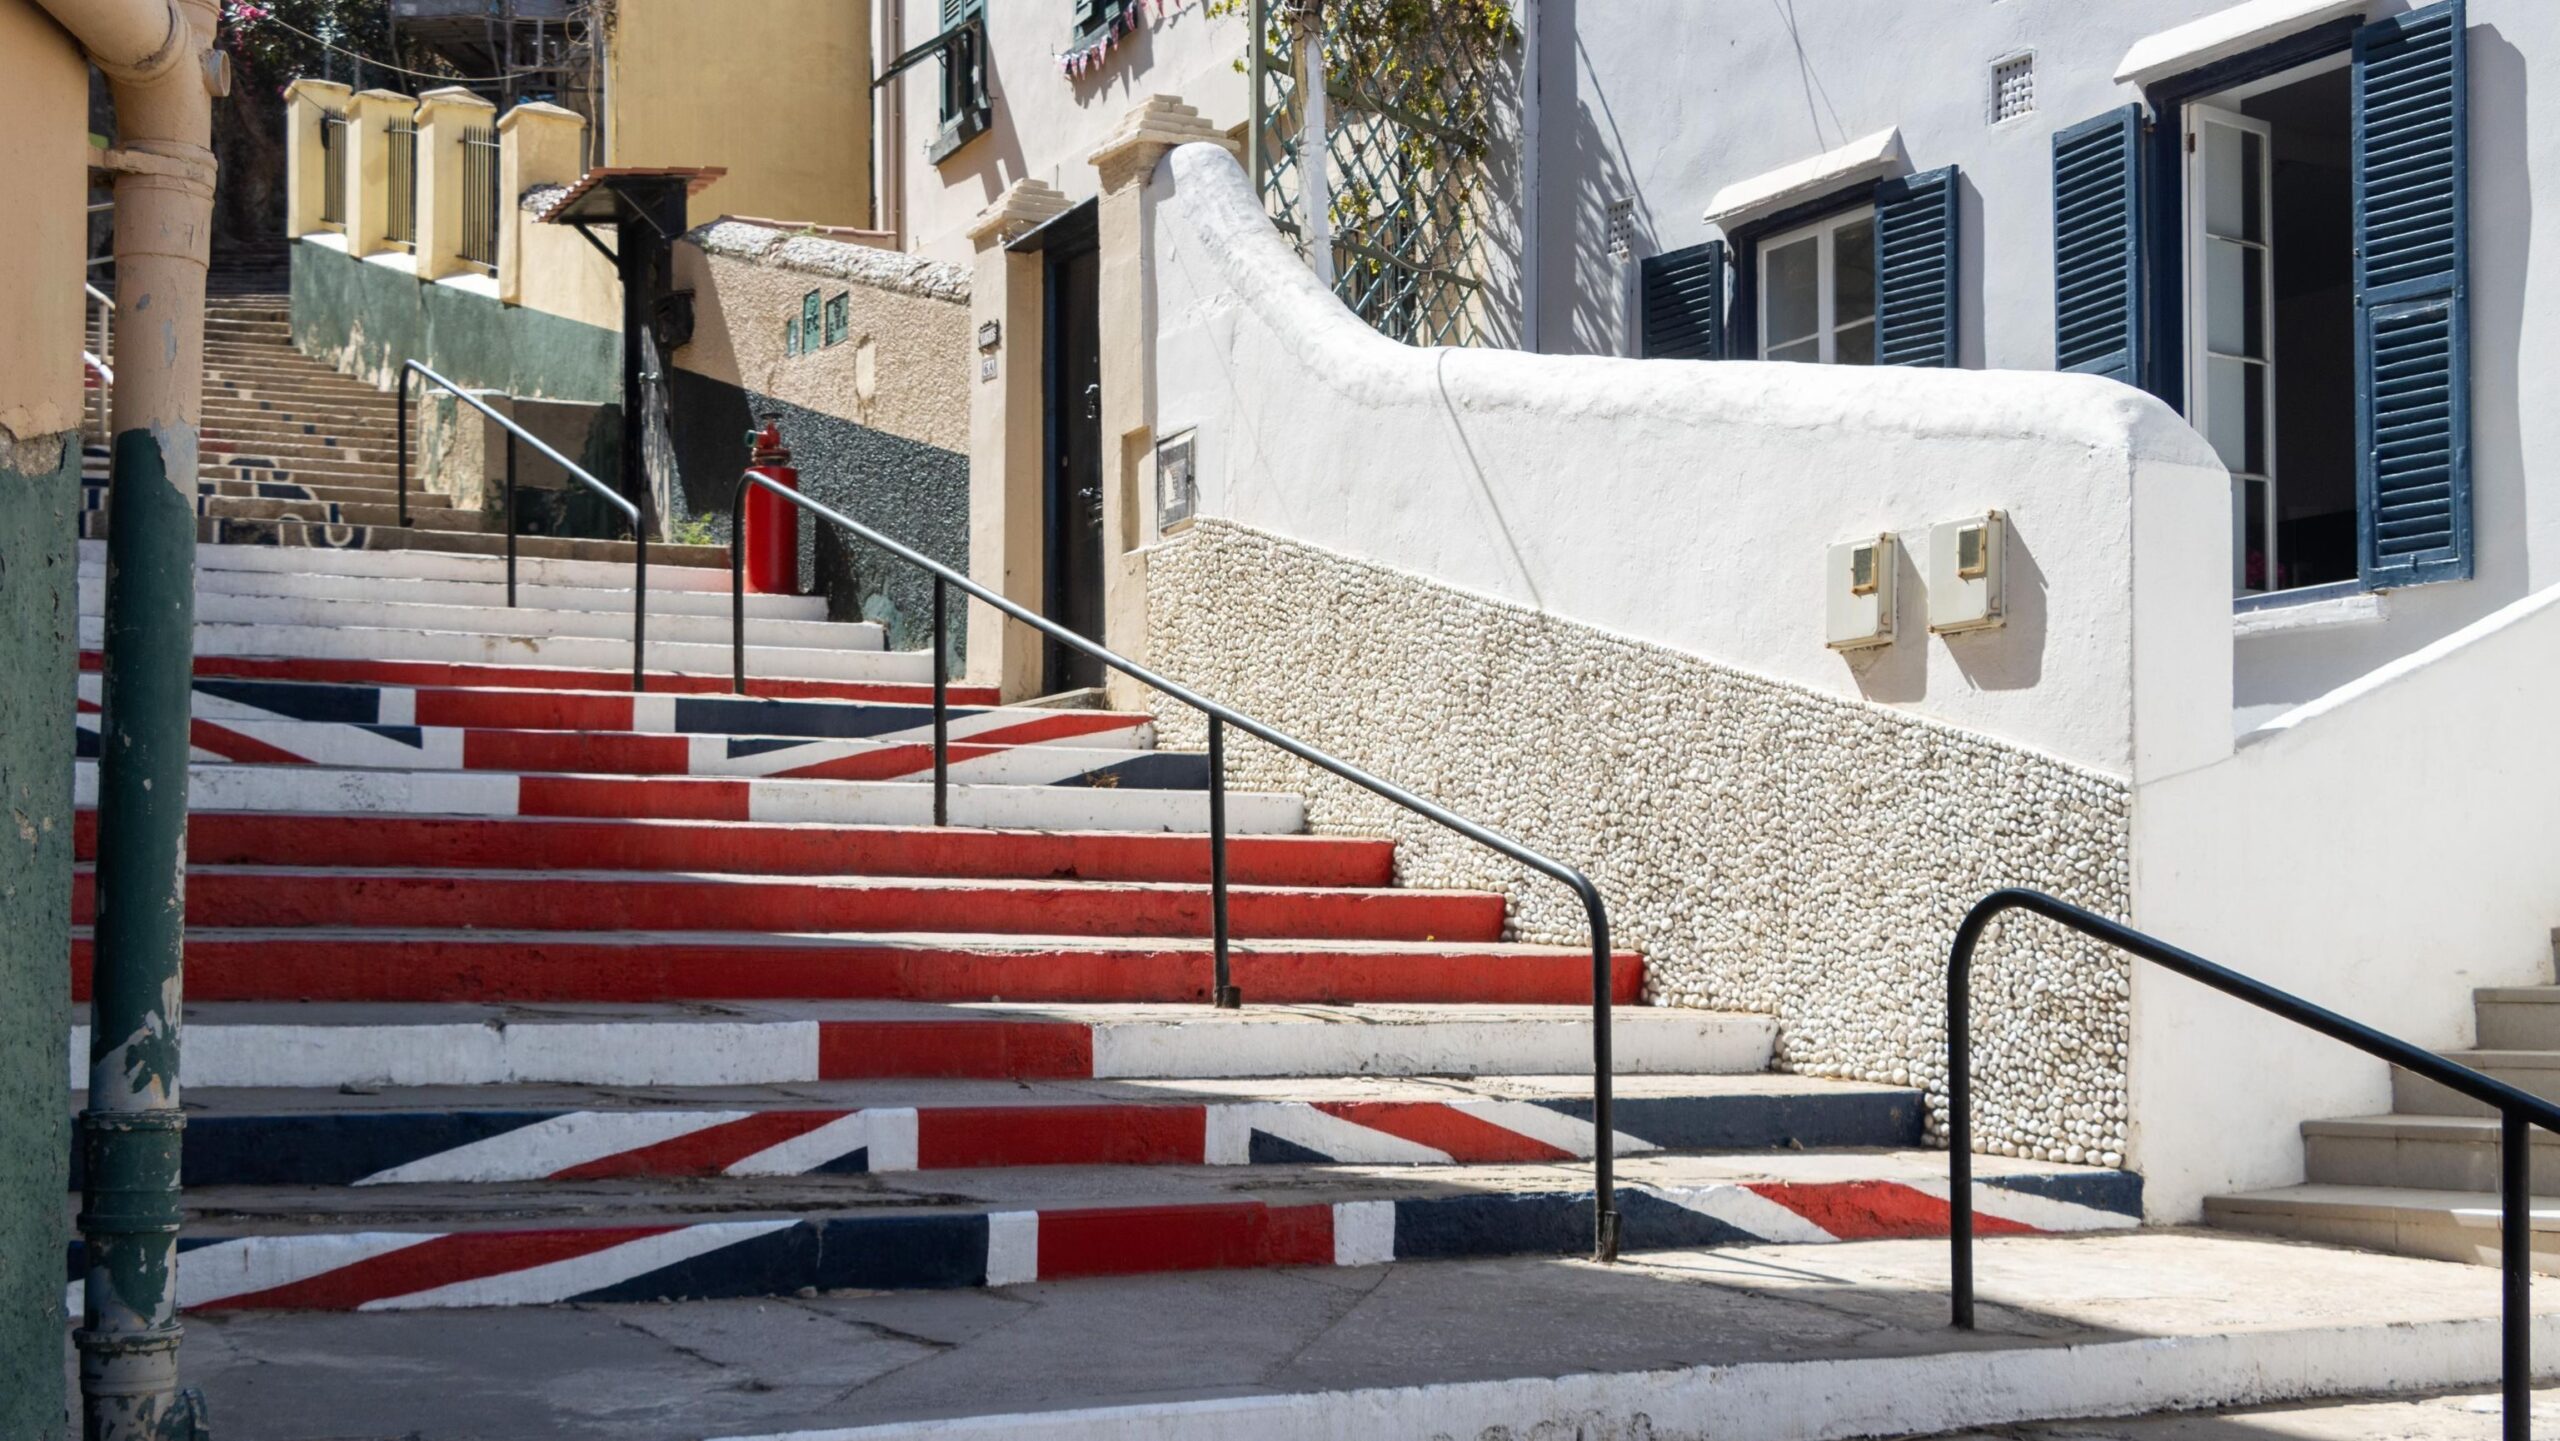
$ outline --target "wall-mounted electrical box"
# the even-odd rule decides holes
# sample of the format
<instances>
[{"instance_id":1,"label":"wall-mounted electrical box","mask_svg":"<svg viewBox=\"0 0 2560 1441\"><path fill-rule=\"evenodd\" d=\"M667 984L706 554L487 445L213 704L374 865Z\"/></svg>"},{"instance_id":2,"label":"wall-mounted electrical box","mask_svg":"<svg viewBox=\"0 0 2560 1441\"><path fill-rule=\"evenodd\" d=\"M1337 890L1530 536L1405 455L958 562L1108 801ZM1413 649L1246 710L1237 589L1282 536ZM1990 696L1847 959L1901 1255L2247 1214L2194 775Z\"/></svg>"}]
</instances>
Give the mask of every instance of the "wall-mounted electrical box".
<instances>
[{"instance_id":1,"label":"wall-mounted electrical box","mask_svg":"<svg viewBox=\"0 0 2560 1441\"><path fill-rule=\"evenodd\" d=\"M1948 634L2000 627L2005 621L2003 578L2005 563L2005 519L2001 511L1993 510L1974 517L1933 525L1930 532L1930 561L1928 575L1928 620L1932 633Z\"/></svg>"},{"instance_id":2,"label":"wall-mounted electrical box","mask_svg":"<svg viewBox=\"0 0 2560 1441\"><path fill-rule=\"evenodd\" d=\"M1848 650L1888 644L1894 639L1895 579L1898 568L1898 542L1892 534L1883 534L1872 538L1836 544L1828 549L1825 568L1826 644L1834 649Z\"/></svg>"}]
</instances>

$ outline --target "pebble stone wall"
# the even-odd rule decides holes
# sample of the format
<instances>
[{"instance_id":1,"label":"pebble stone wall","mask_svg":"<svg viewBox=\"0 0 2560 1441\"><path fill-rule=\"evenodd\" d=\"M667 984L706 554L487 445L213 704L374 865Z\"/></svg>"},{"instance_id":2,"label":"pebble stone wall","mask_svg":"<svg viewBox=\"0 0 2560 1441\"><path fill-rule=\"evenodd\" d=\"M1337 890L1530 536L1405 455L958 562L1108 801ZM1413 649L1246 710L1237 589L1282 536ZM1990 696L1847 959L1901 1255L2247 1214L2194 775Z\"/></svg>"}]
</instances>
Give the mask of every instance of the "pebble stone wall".
<instances>
[{"instance_id":1,"label":"pebble stone wall","mask_svg":"<svg viewBox=\"0 0 2560 1441\"><path fill-rule=\"evenodd\" d=\"M1944 1130L1944 962L1955 925L1971 902L2003 884L2037 887L2107 914L2128 913L2129 786L2123 781L1884 707L1825 695L1213 519L1201 519L1153 552L1149 588L1150 655L1171 676L1587 872L1603 891L1618 945L1647 956L1649 1002L1767 1013L1780 1020L1779 1069L1924 1088L1934 1137ZM2039 919L2014 916L1995 924L1977 955L1974 980L1977 1147L1995 1154L2121 1166L2125 1147L2128 981L2125 963ZM1580 903L1561 886L1273 749L1240 737L1229 746L1232 785L1299 791L1319 832L1394 836L1404 884L1502 889L1519 940L1587 944ZM1181 706L1154 703L1167 745L1205 747L1203 722Z\"/></svg>"}]
</instances>

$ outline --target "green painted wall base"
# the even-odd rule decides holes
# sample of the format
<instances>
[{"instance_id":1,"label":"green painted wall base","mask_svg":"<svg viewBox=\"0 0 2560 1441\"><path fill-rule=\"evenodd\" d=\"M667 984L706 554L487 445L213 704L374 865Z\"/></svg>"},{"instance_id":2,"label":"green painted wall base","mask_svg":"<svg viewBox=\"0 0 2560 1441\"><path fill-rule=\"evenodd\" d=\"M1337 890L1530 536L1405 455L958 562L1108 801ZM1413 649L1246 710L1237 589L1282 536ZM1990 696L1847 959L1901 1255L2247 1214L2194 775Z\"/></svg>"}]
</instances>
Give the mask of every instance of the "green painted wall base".
<instances>
[{"instance_id":1,"label":"green painted wall base","mask_svg":"<svg viewBox=\"0 0 2560 1441\"><path fill-rule=\"evenodd\" d=\"M69 1098L64 1050L70 1019L68 971L77 610L75 585L79 484L78 437L62 435L15 443L0 439L0 1379L0 1436L51 1441L66 1434L64 1278Z\"/></svg>"},{"instance_id":2,"label":"green painted wall base","mask_svg":"<svg viewBox=\"0 0 2560 1441\"><path fill-rule=\"evenodd\" d=\"M422 361L460 385L552 400L620 401L620 333L496 299L458 285L422 282L404 269L355 258L330 246L299 240L291 246L291 334L298 349L360 378L384 385L409 358Z\"/></svg>"}]
</instances>

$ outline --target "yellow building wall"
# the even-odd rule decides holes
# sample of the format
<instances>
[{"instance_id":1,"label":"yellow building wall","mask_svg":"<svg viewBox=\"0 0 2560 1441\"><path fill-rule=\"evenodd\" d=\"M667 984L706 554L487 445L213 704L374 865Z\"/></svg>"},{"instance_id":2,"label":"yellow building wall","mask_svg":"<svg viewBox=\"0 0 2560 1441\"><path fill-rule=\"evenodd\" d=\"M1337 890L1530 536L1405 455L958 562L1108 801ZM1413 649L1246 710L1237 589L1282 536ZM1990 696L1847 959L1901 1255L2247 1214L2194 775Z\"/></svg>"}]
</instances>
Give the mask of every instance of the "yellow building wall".
<instances>
[{"instance_id":1,"label":"yellow building wall","mask_svg":"<svg viewBox=\"0 0 2560 1441\"><path fill-rule=\"evenodd\" d=\"M869 0L619 0L606 78L606 163L615 166L726 166L728 174L691 200L689 217L696 225L725 213L859 228L870 223L871 75Z\"/></svg>"},{"instance_id":2,"label":"yellow building wall","mask_svg":"<svg viewBox=\"0 0 2560 1441\"><path fill-rule=\"evenodd\" d=\"M0 437L25 439L72 430L81 423L83 300L86 213L88 74L85 60L67 34L29 0L0 0L0 136L8 137L9 163L0 173Z\"/></svg>"}]
</instances>

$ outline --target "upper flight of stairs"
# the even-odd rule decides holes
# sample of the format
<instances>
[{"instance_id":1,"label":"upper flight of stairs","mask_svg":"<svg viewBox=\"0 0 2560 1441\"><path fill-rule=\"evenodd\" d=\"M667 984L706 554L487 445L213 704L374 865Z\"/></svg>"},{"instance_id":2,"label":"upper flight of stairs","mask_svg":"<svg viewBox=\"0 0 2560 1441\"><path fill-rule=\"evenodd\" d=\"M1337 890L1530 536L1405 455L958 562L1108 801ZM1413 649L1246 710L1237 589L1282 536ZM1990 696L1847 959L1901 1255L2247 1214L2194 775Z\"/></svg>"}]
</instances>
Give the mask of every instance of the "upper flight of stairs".
<instances>
[{"instance_id":1,"label":"upper flight of stairs","mask_svg":"<svg viewBox=\"0 0 2560 1441\"><path fill-rule=\"evenodd\" d=\"M982 1285L1111 1273L1587 1251L1591 1217L1590 956L1512 939L1500 895L1399 888L1389 841L1309 836L1295 795L1229 796L1236 1011L1212 1009L1205 759L1157 750L1146 715L1004 706L982 687L952 687L952 827L931 825L928 662L883 650L877 628L824 622L817 600L752 598L750 697L725 694L725 573L673 567L652 602L651 690L628 692L626 570L576 559L532 561L512 613L485 557L208 544L200 556L184 1053L188 1206L178 1291L186 1307L386 1308ZM1917 1094L1773 1074L1767 1018L1642 1005L1643 960L1614 963L1621 1201L1628 1248L1940 1234L1945 1223L1944 1156L1922 1149ZM2140 1184L2127 1174L1982 1158L1978 1196L1986 1234L2131 1226ZM95 818L76 831L74 986L87 997ZM97 676L83 674L80 800L95 798ZM82 544L83 639L93 643L102 547ZM85 1084L85 1030L70 1037L74 1086Z\"/></svg>"},{"instance_id":2,"label":"upper flight of stairs","mask_svg":"<svg viewBox=\"0 0 2560 1441\"><path fill-rule=\"evenodd\" d=\"M2500 1261L2500 1123L2493 1109L2394 1067L2391 1112L2382 1115L2313 1121L2303 1125L2307 1181L2301 1185L2207 1199L2205 1219L2216 1225L2415 1256L2493 1265ZM2444 1055L2542 1098L2560 1100L2560 985L2484 988L2474 993L2477 1047ZM2547 1199L2560 1195L2560 1138L2533 1127L2531 1135L2532 1245L2536 1270L2560 1273L2560 1204Z\"/></svg>"},{"instance_id":3,"label":"upper flight of stairs","mask_svg":"<svg viewBox=\"0 0 2560 1441\"><path fill-rule=\"evenodd\" d=\"M363 550L413 549L495 556L504 554L504 527L496 514L454 505L449 498L424 489L412 473L408 527L398 523L396 397L303 355L291 343L287 298L280 294L216 294L207 299L205 376L197 501L200 539L206 542ZM632 546L626 541L519 535L518 557L631 562ZM105 535L109 451L94 434L84 455L84 538ZM726 552L717 547L652 544L652 566L726 566Z\"/></svg>"}]
</instances>

